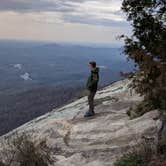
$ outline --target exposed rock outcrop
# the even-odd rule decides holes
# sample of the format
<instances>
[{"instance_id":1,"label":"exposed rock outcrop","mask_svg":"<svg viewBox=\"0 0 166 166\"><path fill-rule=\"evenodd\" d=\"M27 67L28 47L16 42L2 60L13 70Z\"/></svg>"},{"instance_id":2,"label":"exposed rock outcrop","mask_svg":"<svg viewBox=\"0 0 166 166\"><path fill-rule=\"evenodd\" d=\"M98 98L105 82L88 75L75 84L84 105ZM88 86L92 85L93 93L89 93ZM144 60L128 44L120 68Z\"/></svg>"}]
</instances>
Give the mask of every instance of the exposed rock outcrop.
<instances>
[{"instance_id":1,"label":"exposed rock outcrop","mask_svg":"<svg viewBox=\"0 0 166 166\"><path fill-rule=\"evenodd\" d=\"M55 152L55 166L112 166L115 160L125 152L145 138L155 138L151 141L157 142L157 134L161 126L161 121L157 119L160 113L156 110L143 115L143 116L136 119L130 120L126 113L127 109L131 106L141 101L143 99L131 89L129 88L130 80L124 80L115 83L105 88L97 93L95 100L96 108L95 106L96 114L94 117L85 119L82 115L88 110L87 99L88 98L84 97L59 109L57 109L24 125L17 129L20 133L22 131L33 132L37 141L47 140L47 145L53 150L57 148L62 149L58 152ZM8 134L8 136L12 135L14 131Z\"/></svg>"}]
</instances>

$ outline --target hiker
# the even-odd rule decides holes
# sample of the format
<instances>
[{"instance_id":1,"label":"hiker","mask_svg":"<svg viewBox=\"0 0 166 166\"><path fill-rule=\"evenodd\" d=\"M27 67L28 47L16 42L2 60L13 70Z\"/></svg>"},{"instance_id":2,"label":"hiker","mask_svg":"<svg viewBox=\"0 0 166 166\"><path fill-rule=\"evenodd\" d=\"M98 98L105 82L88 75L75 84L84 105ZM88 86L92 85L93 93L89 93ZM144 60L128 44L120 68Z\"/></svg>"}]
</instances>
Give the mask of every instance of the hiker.
<instances>
[{"instance_id":1,"label":"hiker","mask_svg":"<svg viewBox=\"0 0 166 166\"><path fill-rule=\"evenodd\" d=\"M93 62L89 62L89 65L91 73L88 79L86 87L87 87L88 93L88 99L89 109L84 116L85 117L89 117L95 115L94 108L94 98L97 90L99 78L99 69L100 68L96 67L96 62L92 61Z\"/></svg>"}]
</instances>

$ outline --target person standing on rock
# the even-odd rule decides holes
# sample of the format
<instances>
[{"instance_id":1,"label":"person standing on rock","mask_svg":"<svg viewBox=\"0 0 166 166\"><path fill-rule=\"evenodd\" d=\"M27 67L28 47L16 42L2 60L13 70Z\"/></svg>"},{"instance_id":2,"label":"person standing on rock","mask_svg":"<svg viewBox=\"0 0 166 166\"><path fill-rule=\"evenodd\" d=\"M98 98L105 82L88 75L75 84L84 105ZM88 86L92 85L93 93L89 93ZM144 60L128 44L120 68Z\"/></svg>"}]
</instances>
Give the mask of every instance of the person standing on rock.
<instances>
[{"instance_id":1,"label":"person standing on rock","mask_svg":"<svg viewBox=\"0 0 166 166\"><path fill-rule=\"evenodd\" d=\"M89 111L85 113L87 114L84 115L84 117L88 117L93 116L95 115L94 108L94 98L98 87L99 77L99 69L100 68L96 67L96 62L92 61L93 62L89 62L89 67L91 72L86 85L88 92L88 97Z\"/></svg>"}]
</instances>

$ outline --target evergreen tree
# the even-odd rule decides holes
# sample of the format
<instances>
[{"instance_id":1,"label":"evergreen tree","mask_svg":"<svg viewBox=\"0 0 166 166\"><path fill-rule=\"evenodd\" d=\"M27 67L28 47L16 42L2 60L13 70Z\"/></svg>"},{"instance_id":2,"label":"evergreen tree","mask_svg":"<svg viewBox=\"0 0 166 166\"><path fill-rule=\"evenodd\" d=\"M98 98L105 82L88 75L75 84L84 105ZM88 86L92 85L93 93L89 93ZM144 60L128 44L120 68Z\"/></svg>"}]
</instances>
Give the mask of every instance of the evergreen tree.
<instances>
[{"instance_id":1,"label":"evergreen tree","mask_svg":"<svg viewBox=\"0 0 166 166\"><path fill-rule=\"evenodd\" d=\"M128 21L130 21L133 28L131 37L123 36L125 41L124 51L127 56L135 62L138 69L134 74L133 85L140 94L144 96L145 101L154 108L166 109L166 0L123 0L122 6L122 10L126 13Z\"/></svg>"}]
</instances>

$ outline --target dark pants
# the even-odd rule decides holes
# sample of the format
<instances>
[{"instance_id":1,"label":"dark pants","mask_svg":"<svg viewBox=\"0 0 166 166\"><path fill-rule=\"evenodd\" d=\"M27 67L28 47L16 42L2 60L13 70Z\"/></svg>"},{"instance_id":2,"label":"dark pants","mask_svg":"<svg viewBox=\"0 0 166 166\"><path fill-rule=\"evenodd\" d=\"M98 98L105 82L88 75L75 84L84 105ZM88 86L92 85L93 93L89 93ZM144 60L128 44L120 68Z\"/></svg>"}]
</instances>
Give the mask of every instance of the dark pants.
<instances>
[{"instance_id":1,"label":"dark pants","mask_svg":"<svg viewBox=\"0 0 166 166\"><path fill-rule=\"evenodd\" d=\"M94 112L94 96L95 98L96 91L89 91L88 97L89 111L90 112Z\"/></svg>"}]
</instances>

